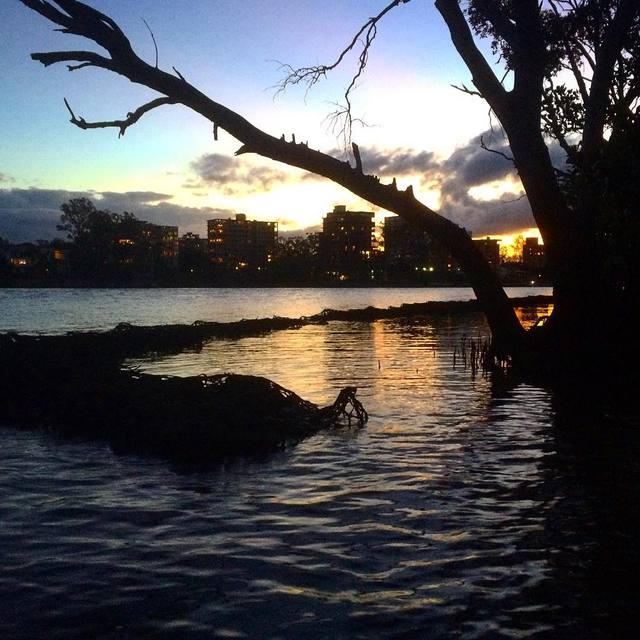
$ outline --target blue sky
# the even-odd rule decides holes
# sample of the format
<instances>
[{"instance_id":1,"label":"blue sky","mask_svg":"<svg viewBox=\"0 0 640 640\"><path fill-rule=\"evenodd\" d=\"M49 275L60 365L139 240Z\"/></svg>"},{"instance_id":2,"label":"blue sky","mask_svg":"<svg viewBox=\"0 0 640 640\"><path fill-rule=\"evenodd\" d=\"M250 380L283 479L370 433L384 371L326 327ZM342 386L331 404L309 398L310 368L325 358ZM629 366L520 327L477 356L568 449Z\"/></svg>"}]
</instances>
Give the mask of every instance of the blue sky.
<instances>
[{"instance_id":1,"label":"blue sky","mask_svg":"<svg viewBox=\"0 0 640 640\"><path fill-rule=\"evenodd\" d=\"M0 235L16 241L54 235L59 204L72 195L88 194L106 208L131 210L140 217L204 234L207 218L242 212L259 219L279 219L281 229L292 230L316 226L336 202L360 208L368 206L337 186L258 158L233 158L238 143L224 133L214 143L209 123L180 106L165 107L148 114L119 140L115 129L82 131L69 124L63 98L67 98L77 114L90 120L117 119L154 96L151 92L101 70L84 69L70 74L63 65L45 68L29 59L30 52L88 47L85 41L51 31L53 26L15 0L2 0L0 75L2 82L0 113ZM397 178L401 185L411 183L424 200L479 234L517 231L533 225L524 200L514 201L521 187L510 166L498 157L478 149L478 135L490 127L486 104L450 88L453 83L469 82L469 74L457 56L431 0L414 0L389 12L380 26L367 71L354 98L356 115L362 115L371 126L353 131L368 171ZM339 145L324 120L355 70L355 57L307 95L296 87L274 99L274 87L283 76L278 62L301 66L332 61L365 20L383 9L388 0L187 0L178 3L166 0L93 0L90 4L113 17L128 34L138 54L153 62L154 46L142 18L148 22L158 43L160 66L170 70L173 65L194 85L274 135L295 133L298 140L309 140L309 145L328 152Z\"/></svg>"}]
</instances>

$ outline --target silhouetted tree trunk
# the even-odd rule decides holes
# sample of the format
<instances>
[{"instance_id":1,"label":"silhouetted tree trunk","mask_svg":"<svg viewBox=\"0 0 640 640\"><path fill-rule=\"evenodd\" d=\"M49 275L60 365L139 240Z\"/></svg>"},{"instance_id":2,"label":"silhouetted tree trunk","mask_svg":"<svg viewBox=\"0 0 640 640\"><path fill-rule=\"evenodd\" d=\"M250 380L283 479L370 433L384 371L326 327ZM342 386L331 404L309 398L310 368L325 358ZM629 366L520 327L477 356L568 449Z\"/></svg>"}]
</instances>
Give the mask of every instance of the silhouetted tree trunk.
<instances>
[{"instance_id":1,"label":"silhouetted tree trunk","mask_svg":"<svg viewBox=\"0 0 640 640\"><path fill-rule=\"evenodd\" d=\"M581 364L591 357L600 359L616 349L618 357L629 346L632 300L628 281L617 287L611 273L606 273L606 257L598 222L604 218L618 215L598 192L613 176L602 167L603 155L629 155L633 147L629 136L626 148L612 149L605 135L607 128L616 133L616 122L610 119L615 109L621 121L637 133L640 124L637 107L639 93L637 48L640 7L638 0L621 0L609 3L552 1L547 15L536 0L516 2L471 2L470 14L480 32L484 26L499 44L513 75L513 88L508 92L498 80L475 44L470 26L458 2L447 0L436 0L435 5L448 25L453 43L472 74L474 84L500 120L508 138L514 162L547 250L548 267L554 283L554 312L547 326L530 334L525 342L524 353L564 363L570 358ZM545 92L553 92L553 87L544 87L550 76L550 66L558 61L552 57L552 45L567 47L563 54L580 90L581 107L584 123L580 143L570 144L562 133L563 127L576 124L564 122L554 113L543 114L556 128L545 132L541 125ZM573 164L573 177L582 174L580 192L573 203L569 203L552 163L543 133L554 133ZM575 23L582 18L585 32L589 27L584 14L589 11L599 19L600 32L582 38L591 40L584 54L591 68L591 80L589 88L575 58L577 46L581 45ZM635 75L635 80L624 79L614 88L614 68L623 75L625 63ZM552 18L562 31L557 41L550 41L549 32ZM613 95L614 89L618 89L617 102ZM629 179L638 179L637 171Z\"/></svg>"}]
</instances>

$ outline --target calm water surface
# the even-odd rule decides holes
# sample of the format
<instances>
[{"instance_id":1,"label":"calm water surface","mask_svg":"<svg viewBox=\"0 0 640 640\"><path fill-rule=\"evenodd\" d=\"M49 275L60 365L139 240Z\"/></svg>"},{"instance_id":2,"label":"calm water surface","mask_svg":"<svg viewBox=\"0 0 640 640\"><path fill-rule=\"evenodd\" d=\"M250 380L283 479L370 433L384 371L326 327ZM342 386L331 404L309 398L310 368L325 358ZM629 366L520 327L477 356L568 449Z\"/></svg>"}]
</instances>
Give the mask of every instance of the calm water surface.
<instances>
[{"instance_id":1,"label":"calm water surface","mask_svg":"<svg viewBox=\"0 0 640 640\"><path fill-rule=\"evenodd\" d=\"M265 375L320 405L332 401L341 387L354 383L372 418L364 430L343 428L318 434L287 451L259 461L238 460L206 472L186 473L158 460L113 455L99 443L62 442L49 435L4 428L0 467L0 638L526 638L632 638L638 603L639 450L636 418L599 410L585 396L577 403L530 384L505 386L452 366L452 350L462 335L485 335L486 329L480 314L463 317L365 323L334 322L255 338L211 342L198 352L132 363L154 373L185 375L228 371ZM95 326L114 323L96 316ZM252 317L270 315L257 308ZM338 306L333 298L320 307Z\"/></svg>"},{"instance_id":2,"label":"calm water surface","mask_svg":"<svg viewBox=\"0 0 640 640\"><path fill-rule=\"evenodd\" d=\"M249 318L262 318L275 316L296 317L315 314L326 308L341 309L396 306L404 303L474 299L473 291L468 288L297 288L244 289L240 288L212 289L0 289L0 331L58 333L73 330L111 329L121 322L143 325L174 323L191 323L198 320L226 322ZM544 287L507 288L511 297L551 293L551 289Z\"/></svg>"}]
</instances>

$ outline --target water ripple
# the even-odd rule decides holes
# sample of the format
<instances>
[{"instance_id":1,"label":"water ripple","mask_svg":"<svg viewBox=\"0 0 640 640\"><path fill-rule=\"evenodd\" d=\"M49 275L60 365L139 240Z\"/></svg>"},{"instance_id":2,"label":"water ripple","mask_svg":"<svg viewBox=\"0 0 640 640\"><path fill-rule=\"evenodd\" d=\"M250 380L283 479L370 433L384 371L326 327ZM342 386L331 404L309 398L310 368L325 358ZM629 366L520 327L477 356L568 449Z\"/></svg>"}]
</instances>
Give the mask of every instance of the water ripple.
<instances>
[{"instance_id":1,"label":"water ripple","mask_svg":"<svg viewBox=\"0 0 640 640\"><path fill-rule=\"evenodd\" d=\"M3 638L298 638L498 638L623 637L638 592L621 589L622 580L639 567L637 547L626 525L638 525L638 439L623 427L607 431L594 427L590 441L580 441L551 393L528 384L505 389L452 365L452 349L461 334L474 335L484 330L480 317L453 323L448 319L331 324L228 342L212 342L197 353L135 363L153 372L183 375L232 371L266 375L318 403L331 402L341 385L356 384L372 418L365 430L343 429L325 432L260 462L238 460L207 472L179 473L162 461L112 454L100 443L62 442L48 435L3 428L0 493L0 633ZM606 450L616 451L616 470L597 460Z\"/></svg>"}]
</instances>

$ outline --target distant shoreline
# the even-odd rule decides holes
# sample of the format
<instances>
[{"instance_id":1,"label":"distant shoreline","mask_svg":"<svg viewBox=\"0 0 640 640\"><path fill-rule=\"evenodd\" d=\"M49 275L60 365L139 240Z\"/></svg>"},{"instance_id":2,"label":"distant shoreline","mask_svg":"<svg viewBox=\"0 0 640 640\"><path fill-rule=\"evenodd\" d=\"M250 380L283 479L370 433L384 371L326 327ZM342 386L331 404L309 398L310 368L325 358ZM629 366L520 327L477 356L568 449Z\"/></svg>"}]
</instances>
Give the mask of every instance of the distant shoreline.
<instances>
[{"instance_id":1,"label":"distant shoreline","mask_svg":"<svg viewBox=\"0 0 640 640\"><path fill-rule=\"evenodd\" d=\"M4 340L9 342L15 347L19 345L30 349L55 348L64 345L68 348L100 354L105 360L122 361L127 358L143 356L149 353L162 354L178 353L187 348L197 348L209 340L232 339L269 334L274 331L297 329L309 325L322 325L332 321L373 322L379 320L452 315L474 312L482 313L478 300L463 301L436 301L409 303L381 308L370 306L363 308L343 310L327 309L312 315L295 318L276 316L225 322L207 321L196 321L190 324L135 325L128 323L122 323L109 330L99 331L70 331L64 334L41 334L33 335L9 331L0 333L0 351ZM554 303L553 297L545 294L510 298L514 308L530 309Z\"/></svg>"},{"instance_id":2,"label":"distant shoreline","mask_svg":"<svg viewBox=\"0 0 640 640\"><path fill-rule=\"evenodd\" d=\"M467 283L441 283L437 284L409 283L378 283L354 282L351 283L285 284L240 284L231 285L219 284L215 285L207 284L168 284L138 285L116 284L111 285L77 284L70 283L62 284L44 284L40 283L28 284L12 284L0 283L0 290L37 289L54 290L75 289L73 290L96 289L113 290L117 289L136 290L181 289L312 289L466 289L473 288ZM529 282L510 282L501 285L505 288L531 288L550 287L551 285L544 282L537 282L533 285Z\"/></svg>"}]
</instances>

